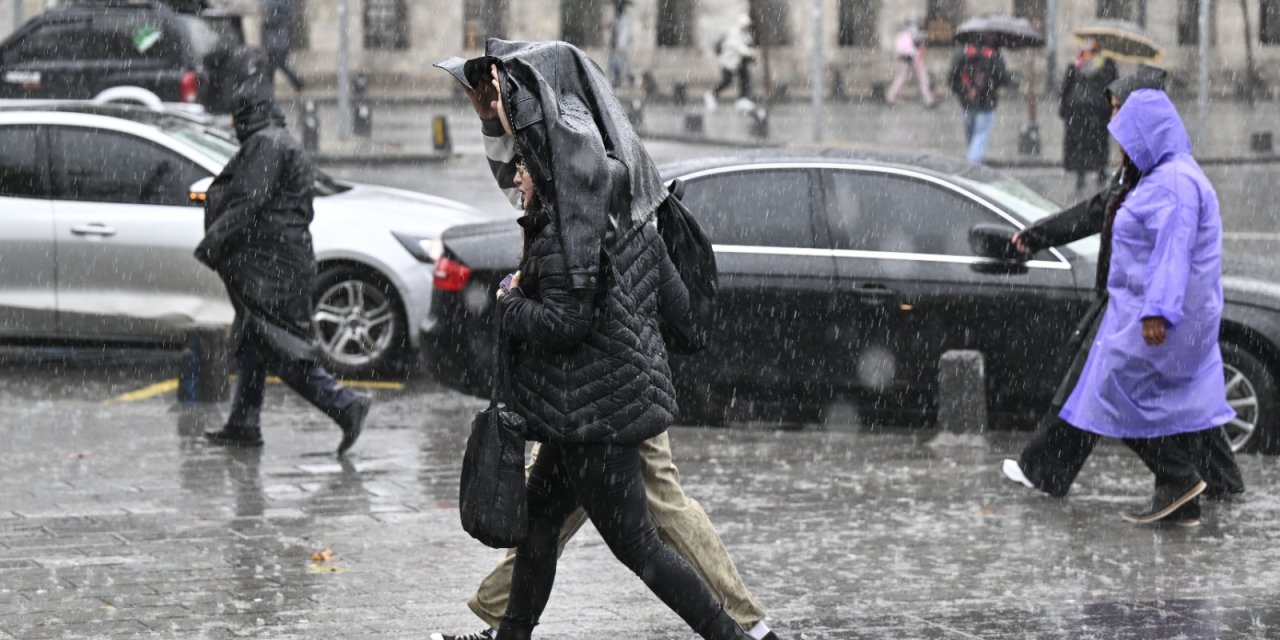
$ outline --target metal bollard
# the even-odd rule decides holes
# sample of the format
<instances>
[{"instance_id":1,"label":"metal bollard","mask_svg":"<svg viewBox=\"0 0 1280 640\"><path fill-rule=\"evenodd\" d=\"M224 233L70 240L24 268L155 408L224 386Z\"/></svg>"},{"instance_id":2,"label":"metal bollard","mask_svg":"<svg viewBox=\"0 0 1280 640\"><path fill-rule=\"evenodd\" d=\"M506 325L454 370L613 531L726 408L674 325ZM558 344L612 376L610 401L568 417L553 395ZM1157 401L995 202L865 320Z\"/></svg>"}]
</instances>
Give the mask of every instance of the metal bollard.
<instances>
[{"instance_id":1,"label":"metal bollard","mask_svg":"<svg viewBox=\"0 0 1280 640\"><path fill-rule=\"evenodd\" d=\"M352 131L355 136L367 138L372 136L372 117L371 108L368 101L368 80L365 73L357 73L353 81L352 102Z\"/></svg>"},{"instance_id":2,"label":"metal bollard","mask_svg":"<svg viewBox=\"0 0 1280 640\"><path fill-rule=\"evenodd\" d=\"M452 153L453 149L453 145L449 129L447 117L443 115L438 115L433 118L433 142L435 150L447 154Z\"/></svg>"},{"instance_id":3,"label":"metal bollard","mask_svg":"<svg viewBox=\"0 0 1280 640\"><path fill-rule=\"evenodd\" d=\"M937 425L943 432L955 434L979 434L985 431L988 425L988 416L984 358L982 353L974 350L952 350L944 353L939 362L937 406Z\"/></svg>"},{"instance_id":4,"label":"metal bollard","mask_svg":"<svg viewBox=\"0 0 1280 640\"><path fill-rule=\"evenodd\" d=\"M751 114L751 131L754 136L761 140L767 140L769 136L769 122L767 110L763 107L757 107Z\"/></svg>"},{"instance_id":5,"label":"metal bollard","mask_svg":"<svg viewBox=\"0 0 1280 640\"><path fill-rule=\"evenodd\" d=\"M179 374L177 393L178 401L184 403L199 403L224 401L229 397L227 343L227 331L225 327L198 327L188 331L186 337L186 352Z\"/></svg>"},{"instance_id":6,"label":"metal bollard","mask_svg":"<svg viewBox=\"0 0 1280 640\"><path fill-rule=\"evenodd\" d=\"M1022 155L1040 155L1041 151L1040 131L1038 125L1032 123L1028 123L1023 125L1020 131L1018 141L1018 152Z\"/></svg>"},{"instance_id":7,"label":"metal bollard","mask_svg":"<svg viewBox=\"0 0 1280 640\"><path fill-rule=\"evenodd\" d=\"M1250 147L1253 152L1269 154L1274 151L1272 132L1252 132L1250 138Z\"/></svg>"},{"instance_id":8,"label":"metal bollard","mask_svg":"<svg viewBox=\"0 0 1280 640\"><path fill-rule=\"evenodd\" d=\"M688 134L701 135L704 130L704 121L703 114L699 113L691 113L685 115L685 129Z\"/></svg>"},{"instance_id":9,"label":"metal bollard","mask_svg":"<svg viewBox=\"0 0 1280 640\"><path fill-rule=\"evenodd\" d=\"M302 130L302 140L304 148L310 153L314 154L318 151L319 137L319 119L315 101L309 99L304 102L301 128Z\"/></svg>"}]
</instances>

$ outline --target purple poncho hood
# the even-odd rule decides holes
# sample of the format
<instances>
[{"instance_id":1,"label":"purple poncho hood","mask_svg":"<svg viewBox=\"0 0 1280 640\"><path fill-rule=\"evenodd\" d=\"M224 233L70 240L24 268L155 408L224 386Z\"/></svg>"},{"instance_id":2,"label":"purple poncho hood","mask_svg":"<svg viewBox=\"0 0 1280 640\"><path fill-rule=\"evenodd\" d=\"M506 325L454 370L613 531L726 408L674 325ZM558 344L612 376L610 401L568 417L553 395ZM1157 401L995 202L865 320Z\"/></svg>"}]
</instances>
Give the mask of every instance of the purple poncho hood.
<instances>
[{"instance_id":1,"label":"purple poncho hood","mask_svg":"<svg viewBox=\"0 0 1280 640\"><path fill-rule=\"evenodd\" d=\"M1190 140L1174 106L1162 91L1138 90L1127 99L1108 128L1143 175L1117 213L1112 231L1112 251L1108 283L1108 304L1081 376L1060 415L1073 426L1103 435L1126 438L1149 438L1203 430L1223 425L1236 415L1226 401L1222 361L1218 343L1222 304L1221 275L1221 223L1215 191L1192 156ZM1169 325L1165 344L1149 347L1142 338L1143 318L1163 317Z\"/></svg>"}]
</instances>

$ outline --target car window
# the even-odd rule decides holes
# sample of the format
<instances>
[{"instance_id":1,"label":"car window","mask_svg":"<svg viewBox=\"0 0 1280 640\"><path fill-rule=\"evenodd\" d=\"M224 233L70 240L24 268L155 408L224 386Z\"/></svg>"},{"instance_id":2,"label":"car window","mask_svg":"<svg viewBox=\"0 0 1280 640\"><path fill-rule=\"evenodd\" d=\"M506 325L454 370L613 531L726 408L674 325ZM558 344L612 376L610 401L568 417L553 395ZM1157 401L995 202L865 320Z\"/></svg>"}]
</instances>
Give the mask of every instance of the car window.
<instances>
[{"instance_id":1,"label":"car window","mask_svg":"<svg viewBox=\"0 0 1280 640\"><path fill-rule=\"evenodd\" d=\"M179 56L179 41L177 35L167 28L164 21L143 17L102 16L95 19L92 31L84 43L83 58L87 60L109 60L114 61L173 60Z\"/></svg>"},{"instance_id":2,"label":"car window","mask_svg":"<svg viewBox=\"0 0 1280 640\"><path fill-rule=\"evenodd\" d=\"M830 171L826 177L824 190L833 247L837 249L971 256L967 238L968 228L979 223L1003 222L995 214L965 197L923 180L881 173L854 171Z\"/></svg>"},{"instance_id":3,"label":"car window","mask_svg":"<svg viewBox=\"0 0 1280 640\"><path fill-rule=\"evenodd\" d=\"M124 134L80 127L59 127L54 129L53 157L56 199L101 202L135 203L159 205L188 205L189 185L210 174L191 161L154 143Z\"/></svg>"},{"instance_id":4,"label":"car window","mask_svg":"<svg viewBox=\"0 0 1280 640\"><path fill-rule=\"evenodd\" d=\"M8 126L0 128L0 196L15 197L44 197L40 169L37 162L38 139L36 126Z\"/></svg>"},{"instance_id":5,"label":"car window","mask_svg":"<svg viewBox=\"0 0 1280 640\"><path fill-rule=\"evenodd\" d=\"M11 46L3 57L6 64L13 64L39 61L80 60L83 54L82 46L90 26L88 20L80 21L61 21L47 22L36 27Z\"/></svg>"},{"instance_id":6,"label":"car window","mask_svg":"<svg viewBox=\"0 0 1280 640\"><path fill-rule=\"evenodd\" d=\"M686 205L715 244L790 247L812 247L814 240L810 202L809 174L807 170L750 170L695 178L687 182L682 202Z\"/></svg>"}]
</instances>

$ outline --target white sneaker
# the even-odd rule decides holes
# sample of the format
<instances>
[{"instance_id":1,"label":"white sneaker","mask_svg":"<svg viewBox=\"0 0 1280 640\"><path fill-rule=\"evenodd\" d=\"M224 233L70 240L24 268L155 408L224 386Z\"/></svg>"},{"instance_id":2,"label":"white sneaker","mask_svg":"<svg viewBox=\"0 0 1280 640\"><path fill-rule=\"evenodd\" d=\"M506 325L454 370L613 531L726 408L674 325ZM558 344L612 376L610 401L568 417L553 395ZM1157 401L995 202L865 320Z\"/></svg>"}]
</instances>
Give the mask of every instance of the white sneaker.
<instances>
[{"instance_id":1,"label":"white sneaker","mask_svg":"<svg viewBox=\"0 0 1280 640\"><path fill-rule=\"evenodd\" d=\"M1036 489L1035 485L1025 476L1017 461L1010 459L1004 459L1001 469L1003 474L1008 480L1021 485L1029 489Z\"/></svg>"},{"instance_id":2,"label":"white sneaker","mask_svg":"<svg viewBox=\"0 0 1280 640\"><path fill-rule=\"evenodd\" d=\"M708 92L704 94L704 105L707 111L715 111L718 105L715 97L712 93Z\"/></svg>"},{"instance_id":3,"label":"white sneaker","mask_svg":"<svg viewBox=\"0 0 1280 640\"><path fill-rule=\"evenodd\" d=\"M735 103L735 108L740 111L749 112L755 108L755 103L747 98L743 97L738 99Z\"/></svg>"}]
</instances>

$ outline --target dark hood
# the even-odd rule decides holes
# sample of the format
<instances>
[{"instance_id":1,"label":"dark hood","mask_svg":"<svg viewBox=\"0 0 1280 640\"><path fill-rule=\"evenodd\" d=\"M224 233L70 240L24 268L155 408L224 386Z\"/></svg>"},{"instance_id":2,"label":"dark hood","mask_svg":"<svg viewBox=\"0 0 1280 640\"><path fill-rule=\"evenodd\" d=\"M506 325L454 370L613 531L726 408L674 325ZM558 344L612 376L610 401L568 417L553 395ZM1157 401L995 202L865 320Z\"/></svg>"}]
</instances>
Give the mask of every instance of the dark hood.
<instances>
[{"instance_id":1,"label":"dark hood","mask_svg":"<svg viewBox=\"0 0 1280 640\"><path fill-rule=\"evenodd\" d=\"M1115 97L1122 105L1134 91L1141 89L1152 89L1164 91L1167 78L1167 72L1159 68L1143 64L1134 72L1114 81L1107 86L1106 91L1109 97Z\"/></svg>"},{"instance_id":2,"label":"dark hood","mask_svg":"<svg viewBox=\"0 0 1280 640\"><path fill-rule=\"evenodd\" d=\"M573 288L595 288L600 270L601 249L613 216L618 224L618 237L625 238L651 220L657 207L667 195L657 171L600 67L580 49L563 42L517 42L489 39L485 53L500 62L503 97L519 151L529 165L540 195L545 195L555 213Z\"/></svg>"},{"instance_id":3,"label":"dark hood","mask_svg":"<svg viewBox=\"0 0 1280 640\"><path fill-rule=\"evenodd\" d=\"M270 126L285 126L285 116L276 103L269 67L257 52L248 48L241 48L232 57L230 64L230 72L233 83L232 98L232 110L237 138L243 143L248 137L261 130Z\"/></svg>"}]
</instances>

